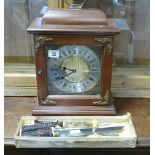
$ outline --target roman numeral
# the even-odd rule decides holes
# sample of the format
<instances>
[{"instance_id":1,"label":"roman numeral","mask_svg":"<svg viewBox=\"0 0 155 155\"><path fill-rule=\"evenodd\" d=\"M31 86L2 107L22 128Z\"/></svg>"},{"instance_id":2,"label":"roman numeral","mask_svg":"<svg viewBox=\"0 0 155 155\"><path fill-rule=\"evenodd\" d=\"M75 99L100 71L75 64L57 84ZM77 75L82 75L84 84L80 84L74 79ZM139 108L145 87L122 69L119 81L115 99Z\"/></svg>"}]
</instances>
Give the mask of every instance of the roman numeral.
<instances>
[{"instance_id":1,"label":"roman numeral","mask_svg":"<svg viewBox=\"0 0 155 155\"><path fill-rule=\"evenodd\" d=\"M61 77L56 77L55 80L58 81L62 79Z\"/></svg>"},{"instance_id":2,"label":"roman numeral","mask_svg":"<svg viewBox=\"0 0 155 155\"><path fill-rule=\"evenodd\" d=\"M90 63L94 61L96 60L94 59L90 61L88 62Z\"/></svg>"},{"instance_id":3,"label":"roman numeral","mask_svg":"<svg viewBox=\"0 0 155 155\"><path fill-rule=\"evenodd\" d=\"M74 84L73 86L73 90L76 90L76 86Z\"/></svg>"},{"instance_id":4,"label":"roman numeral","mask_svg":"<svg viewBox=\"0 0 155 155\"><path fill-rule=\"evenodd\" d=\"M65 82L63 85L63 87L67 87L67 83Z\"/></svg>"}]
</instances>

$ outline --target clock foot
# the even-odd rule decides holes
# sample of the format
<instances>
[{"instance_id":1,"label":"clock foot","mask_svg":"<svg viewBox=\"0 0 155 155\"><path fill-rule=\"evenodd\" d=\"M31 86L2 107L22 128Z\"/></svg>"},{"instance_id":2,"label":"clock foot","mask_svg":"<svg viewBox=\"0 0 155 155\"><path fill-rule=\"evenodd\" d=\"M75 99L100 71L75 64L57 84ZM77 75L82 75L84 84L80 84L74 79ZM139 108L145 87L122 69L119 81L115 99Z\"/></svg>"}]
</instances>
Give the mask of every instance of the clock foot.
<instances>
[{"instance_id":1,"label":"clock foot","mask_svg":"<svg viewBox=\"0 0 155 155\"><path fill-rule=\"evenodd\" d=\"M94 115L95 116L114 115L116 115L116 111L115 107L113 103L109 104L111 105L101 106L40 106L36 106L33 110L32 115L35 116L90 116L88 115L92 116Z\"/></svg>"}]
</instances>

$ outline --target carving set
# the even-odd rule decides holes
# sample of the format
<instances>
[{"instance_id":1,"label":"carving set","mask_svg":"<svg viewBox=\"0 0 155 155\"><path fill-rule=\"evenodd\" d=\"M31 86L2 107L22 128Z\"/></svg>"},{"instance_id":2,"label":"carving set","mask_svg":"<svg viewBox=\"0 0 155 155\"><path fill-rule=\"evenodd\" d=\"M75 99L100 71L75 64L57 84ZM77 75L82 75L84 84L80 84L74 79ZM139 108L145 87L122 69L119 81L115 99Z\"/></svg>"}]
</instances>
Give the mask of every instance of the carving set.
<instances>
[{"instance_id":1,"label":"carving set","mask_svg":"<svg viewBox=\"0 0 155 155\"><path fill-rule=\"evenodd\" d=\"M57 120L52 122L46 121L40 121L36 120L35 119L34 124L27 125L23 125L21 128L21 135L24 136L28 136L47 137L86 137L92 135L110 136L117 136L124 130L124 126L118 125L113 125L110 123L98 123L94 121L90 122L65 122Z\"/></svg>"}]
</instances>

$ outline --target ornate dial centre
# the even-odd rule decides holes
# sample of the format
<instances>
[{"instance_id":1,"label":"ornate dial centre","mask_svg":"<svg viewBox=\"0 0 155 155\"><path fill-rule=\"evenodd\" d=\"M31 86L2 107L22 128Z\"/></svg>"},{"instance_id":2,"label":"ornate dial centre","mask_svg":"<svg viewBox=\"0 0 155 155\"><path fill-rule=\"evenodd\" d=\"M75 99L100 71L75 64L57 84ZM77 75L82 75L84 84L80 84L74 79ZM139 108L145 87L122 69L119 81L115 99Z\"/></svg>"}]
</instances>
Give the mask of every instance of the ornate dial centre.
<instances>
[{"instance_id":1,"label":"ornate dial centre","mask_svg":"<svg viewBox=\"0 0 155 155\"><path fill-rule=\"evenodd\" d=\"M65 59L62 65L62 67L65 71L68 76L65 76L65 79L71 82L79 82L86 79L88 75L89 71L89 69L87 63L81 58L77 56L72 56L74 57L70 57L66 59Z\"/></svg>"}]
</instances>

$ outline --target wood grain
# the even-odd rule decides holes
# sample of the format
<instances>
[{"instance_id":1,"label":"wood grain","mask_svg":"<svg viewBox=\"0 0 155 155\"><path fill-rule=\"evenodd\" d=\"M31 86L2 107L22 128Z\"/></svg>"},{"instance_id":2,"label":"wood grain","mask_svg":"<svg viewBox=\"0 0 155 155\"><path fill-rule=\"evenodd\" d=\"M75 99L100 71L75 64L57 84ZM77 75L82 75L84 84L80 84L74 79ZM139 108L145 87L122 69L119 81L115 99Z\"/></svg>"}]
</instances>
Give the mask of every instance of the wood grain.
<instances>
[{"instance_id":1,"label":"wood grain","mask_svg":"<svg viewBox=\"0 0 155 155\"><path fill-rule=\"evenodd\" d=\"M55 107L51 106L36 106L33 110L33 111L32 115L35 116L94 116L98 115L96 116L111 115L116 115L116 111L114 105L110 105L106 106L53 106Z\"/></svg>"}]
</instances>

